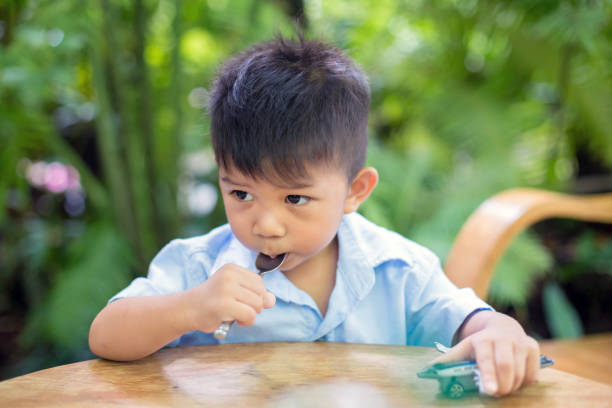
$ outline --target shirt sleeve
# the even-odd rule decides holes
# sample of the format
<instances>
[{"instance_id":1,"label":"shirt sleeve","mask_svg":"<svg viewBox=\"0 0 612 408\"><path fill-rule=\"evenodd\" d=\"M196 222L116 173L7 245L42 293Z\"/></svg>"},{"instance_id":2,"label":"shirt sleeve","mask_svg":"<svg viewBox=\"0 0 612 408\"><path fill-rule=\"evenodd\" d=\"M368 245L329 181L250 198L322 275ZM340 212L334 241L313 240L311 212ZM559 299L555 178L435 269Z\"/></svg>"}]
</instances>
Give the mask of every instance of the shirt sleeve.
<instances>
[{"instance_id":1,"label":"shirt sleeve","mask_svg":"<svg viewBox=\"0 0 612 408\"><path fill-rule=\"evenodd\" d=\"M476 296L471 288L458 288L446 277L436 256L432 259L426 259L416 264L413 278L408 286L407 294L410 300L407 304L407 340L409 345L416 345L432 347L434 340L447 346L451 346L456 332L468 316L477 309L494 310L485 302Z\"/></svg>"},{"instance_id":2,"label":"shirt sleeve","mask_svg":"<svg viewBox=\"0 0 612 408\"><path fill-rule=\"evenodd\" d=\"M138 296L148 296L161 295L173 293L188 289L189 268L194 266L187 259L188 250L184 240L173 240L163 248L154 258L149 267L147 277L140 277L135 279L124 289L111 298L108 303L115 301L122 298ZM181 336L166 345L166 347L175 347L179 345L183 336Z\"/></svg>"},{"instance_id":3,"label":"shirt sleeve","mask_svg":"<svg viewBox=\"0 0 612 408\"><path fill-rule=\"evenodd\" d=\"M153 259L149 267L147 277L140 277L135 279L124 289L111 298L108 303L110 303L121 298L137 296L146 296L161 295L179 292L187 289L187 285L189 269L186 253L186 248L182 240L174 240L165 246Z\"/></svg>"}]
</instances>

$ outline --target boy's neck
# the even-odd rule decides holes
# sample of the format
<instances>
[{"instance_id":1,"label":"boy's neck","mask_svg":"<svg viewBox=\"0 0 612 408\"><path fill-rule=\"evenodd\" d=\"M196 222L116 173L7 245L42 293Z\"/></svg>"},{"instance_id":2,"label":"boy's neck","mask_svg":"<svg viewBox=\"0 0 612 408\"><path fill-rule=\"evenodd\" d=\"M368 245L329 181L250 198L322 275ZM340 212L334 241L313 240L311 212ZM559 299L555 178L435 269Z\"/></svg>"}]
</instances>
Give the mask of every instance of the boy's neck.
<instances>
[{"instance_id":1,"label":"boy's neck","mask_svg":"<svg viewBox=\"0 0 612 408\"><path fill-rule=\"evenodd\" d=\"M330 244L316 255L290 271L284 271L285 276L297 287L309 294L314 300L323 316L326 314L331 294L335 285L337 267L339 252L337 236L335 237Z\"/></svg>"}]
</instances>

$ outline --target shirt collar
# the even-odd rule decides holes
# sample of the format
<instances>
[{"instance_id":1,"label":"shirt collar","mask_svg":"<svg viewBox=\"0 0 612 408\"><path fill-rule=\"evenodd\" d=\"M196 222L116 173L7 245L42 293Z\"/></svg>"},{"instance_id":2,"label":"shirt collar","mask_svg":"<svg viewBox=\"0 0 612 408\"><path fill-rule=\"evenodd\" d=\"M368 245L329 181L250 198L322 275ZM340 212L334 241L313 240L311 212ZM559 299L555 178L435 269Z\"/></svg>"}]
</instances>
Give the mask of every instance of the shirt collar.
<instances>
[{"instance_id":1,"label":"shirt collar","mask_svg":"<svg viewBox=\"0 0 612 408\"><path fill-rule=\"evenodd\" d=\"M230 263L255 271L255 261L257 254L246 247L232 234L232 239L228 240L225 248L223 248L219 251L219 255L216 259L210 272L211 276L220 268L224 265Z\"/></svg>"},{"instance_id":2,"label":"shirt collar","mask_svg":"<svg viewBox=\"0 0 612 408\"><path fill-rule=\"evenodd\" d=\"M347 285L358 299L362 299L371 289L375 280L375 269L384 263L391 261L399 261L410 267L414 266L413 259L413 249L406 239L394 232L388 230L373 223L357 213L352 213L344 216L338 232L339 246L339 271L342 272Z\"/></svg>"},{"instance_id":3,"label":"shirt collar","mask_svg":"<svg viewBox=\"0 0 612 408\"><path fill-rule=\"evenodd\" d=\"M354 297L360 300L370 291L374 284L375 278L374 265L367 250L367 246L362 241L359 231L359 226L352 215L344 215L338 231L339 252L338 265L338 273L341 273L346 286L352 293Z\"/></svg>"},{"instance_id":4,"label":"shirt collar","mask_svg":"<svg viewBox=\"0 0 612 408\"><path fill-rule=\"evenodd\" d=\"M357 213L344 215L337 234L339 245L338 273L342 273L346 286L357 299L363 299L369 292L375 283L375 268L388 261L399 260L410 266L413 266L411 246L406 246L405 241L401 236L376 225ZM220 255L215 261L211 271L211 275L225 264L232 263L256 272L255 261L257 254L244 246L234 235L228 242L227 247L220 251ZM291 289L287 286L289 282L280 271L275 271L264 276L266 282L276 295L289 301Z\"/></svg>"},{"instance_id":5,"label":"shirt collar","mask_svg":"<svg viewBox=\"0 0 612 408\"><path fill-rule=\"evenodd\" d=\"M344 241L347 243L346 247L352 251L345 255L351 258L351 262L360 262L356 257L363 258L363 261L373 269L384 263L391 261L399 261L404 263L409 266L414 266L414 243L408 240L399 234L384 228L373 223L358 213L352 213L344 216L340 227L339 236L340 241Z\"/></svg>"}]
</instances>

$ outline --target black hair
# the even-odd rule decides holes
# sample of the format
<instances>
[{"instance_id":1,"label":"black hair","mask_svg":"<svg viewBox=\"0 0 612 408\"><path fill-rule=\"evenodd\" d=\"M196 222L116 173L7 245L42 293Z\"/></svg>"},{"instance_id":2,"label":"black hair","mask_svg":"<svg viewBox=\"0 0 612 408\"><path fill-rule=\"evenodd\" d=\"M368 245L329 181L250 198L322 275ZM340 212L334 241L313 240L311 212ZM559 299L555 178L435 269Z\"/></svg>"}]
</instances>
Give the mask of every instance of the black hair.
<instances>
[{"instance_id":1,"label":"black hair","mask_svg":"<svg viewBox=\"0 0 612 408\"><path fill-rule=\"evenodd\" d=\"M323 42L300 39L294 41L279 36L275 40L258 44L228 60L221 69L213 85L209 105L212 144L218 164L226 168L233 168L254 178L270 178L266 171L273 170L280 179L294 180L307 176L306 165L325 163L335 165L344 170L350 182L365 162L368 139L368 122L370 93L366 75L342 50Z\"/></svg>"}]
</instances>

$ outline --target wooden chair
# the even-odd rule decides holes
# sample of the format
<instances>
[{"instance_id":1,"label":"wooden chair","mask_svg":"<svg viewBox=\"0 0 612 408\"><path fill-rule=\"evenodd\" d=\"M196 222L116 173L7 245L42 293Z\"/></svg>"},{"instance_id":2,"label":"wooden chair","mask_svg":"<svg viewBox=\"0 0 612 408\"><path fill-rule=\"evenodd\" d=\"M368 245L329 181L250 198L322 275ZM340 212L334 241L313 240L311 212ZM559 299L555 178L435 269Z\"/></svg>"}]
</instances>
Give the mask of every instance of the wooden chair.
<instances>
[{"instance_id":1,"label":"wooden chair","mask_svg":"<svg viewBox=\"0 0 612 408\"><path fill-rule=\"evenodd\" d=\"M472 287L479 297L486 299L495 267L511 240L519 233L536 222L550 218L567 218L593 222L612 223L612 193L581 196L562 194L532 189L511 189L496 195L482 203L466 222L460 231L449 254L445 269L450 280L460 287ZM575 340L542 341L541 346L542 352L556 360L555 368L577 374L598 381L612 385L612 333L588 336Z\"/></svg>"}]
</instances>

